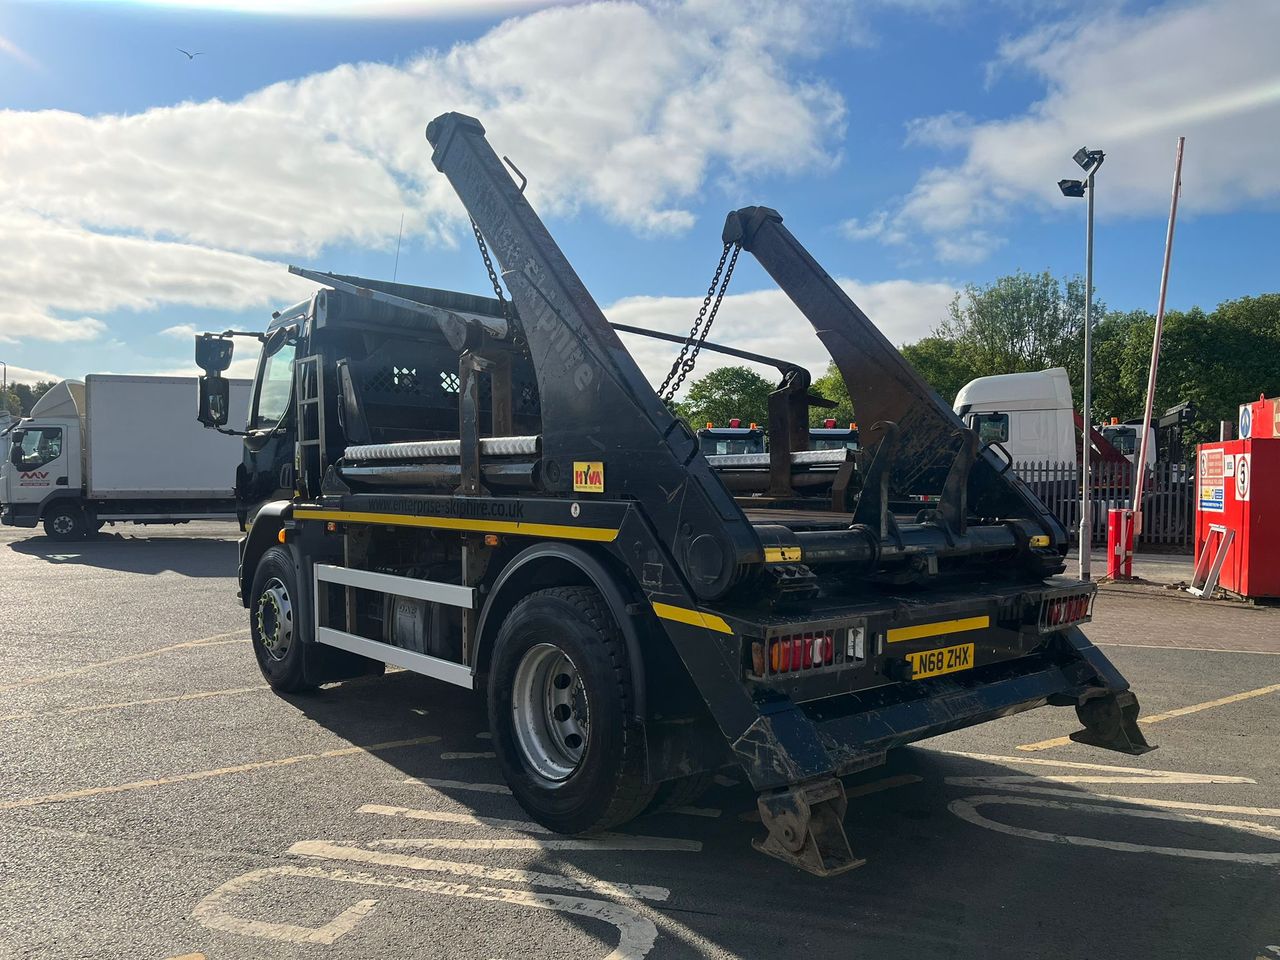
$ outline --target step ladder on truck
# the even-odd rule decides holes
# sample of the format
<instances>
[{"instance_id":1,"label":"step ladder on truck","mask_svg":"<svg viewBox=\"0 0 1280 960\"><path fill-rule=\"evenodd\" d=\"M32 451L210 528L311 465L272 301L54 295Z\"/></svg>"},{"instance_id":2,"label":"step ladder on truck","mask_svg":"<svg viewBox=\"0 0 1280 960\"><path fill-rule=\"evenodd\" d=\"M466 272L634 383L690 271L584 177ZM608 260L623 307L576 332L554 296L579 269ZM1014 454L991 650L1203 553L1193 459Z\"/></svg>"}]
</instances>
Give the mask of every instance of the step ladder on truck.
<instances>
[{"instance_id":1,"label":"step ladder on truck","mask_svg":"<svg viewBox=\"0 0 1280 960\"><path fill-rule=\"evenodd\" d=\"M609 829L655 807L688 803L719 769L736 767L758 794L765 852L821 876L859 865L844 831L844 775L881 765L892 748L1043 705L1074 706L1083 725L1075 740L1136 755L1150 749L1135 723L1138 705L1124 678L1079 628L1090 616L1094 587L1063 576L1066 533L993 448L983 447L767 207L731 212L723 230L724 289L739 251L752 253L812 323L845 379L862 423L861 449L809 450L810 375L789 365L771 397L768 452L710 457L649 383L472 118L445 113L426 128L435 163L469 211L494 287L494 298L295 269L325 288L271 321L259 365L259 390L281 356L299 358L293 409L249 432L239 487L251 525L241 545L240 587L260 668L275 689L290 692L381 669L388 663L485 693L497 761L516 799L539 823L571 835ZM212 333L197 340L206 425L216 426L220 375L230 361L230 340ZM715 314L712 308L676 363L691 364Z\"/></svg>"}]
</instances>

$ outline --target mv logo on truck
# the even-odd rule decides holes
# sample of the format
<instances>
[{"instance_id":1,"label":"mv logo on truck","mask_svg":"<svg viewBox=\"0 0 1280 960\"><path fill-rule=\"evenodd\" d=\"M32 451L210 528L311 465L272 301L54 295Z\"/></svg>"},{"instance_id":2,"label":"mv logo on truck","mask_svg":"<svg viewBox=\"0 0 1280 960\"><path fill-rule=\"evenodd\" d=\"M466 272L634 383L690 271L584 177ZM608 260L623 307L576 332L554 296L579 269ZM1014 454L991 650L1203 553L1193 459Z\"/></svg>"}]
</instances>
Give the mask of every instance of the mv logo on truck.
<instances>
[{"instance_id":1,"label":"mv logo on truck","mask_svg":"<svg viewBox=\"0 0 1280 960\"><path fill-rule=\"evenodd\" d=\"M49 485L49 471L29 471L27 472L21 472L19 476L19 486L42 486Z\"/></svg>"}]
</instances>

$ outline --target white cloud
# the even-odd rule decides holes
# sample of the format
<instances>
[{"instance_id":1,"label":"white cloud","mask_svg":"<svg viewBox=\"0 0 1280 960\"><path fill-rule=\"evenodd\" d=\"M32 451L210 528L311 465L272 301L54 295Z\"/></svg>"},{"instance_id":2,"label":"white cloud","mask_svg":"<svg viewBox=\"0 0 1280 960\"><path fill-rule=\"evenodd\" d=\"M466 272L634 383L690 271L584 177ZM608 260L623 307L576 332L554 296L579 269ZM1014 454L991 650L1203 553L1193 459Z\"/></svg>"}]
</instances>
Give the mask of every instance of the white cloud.
<instances>
[{"instance_id":1,"label":"white cloud","mask_svg":"<svg viewBox=\"0 0 1280 960\"><path fill-rule=\"evenodd\" d=\"M38 381L59 381L65 377L46 371L33 369L10 364L7 367L7 382L11 385L15 383L25 383L32 384Z\"/></svg>"},{"instance_id":2,"label":"white cloud","mask_svg":"<svg viewBox=\"0 0 1280 960\"><path fill-rule=\"evenodd\" d=\"M194 324L188 323L171 326L159 331L160 335L165 336L171 336L177 338L190 338L195 336L200 332Z\"/></svg>"},{"instance_id":3,"label":"white cloud","mask_svg":"<svg viewBox=\"0 0 1280 960\"><path fill-rule=\"evenodd\" d=\"M771 289L726 295L709 339L726 345L796 363L809 369L814 378L823 375L830 357L805 318L780 289ZM927 336L944 317L957 288L949 283L896 280L869 284L845 278L837 281L892 343L899 344ZM702 303L701 297L640 297L624 298L603 309L610 321L685 336ZM619 335L655 387L664 379L679 350L679 344L624 333ZM700 354L694 378L718 367L745 363L736 358L705 351ZM768 377L768 368L747 363Z\"/></svg>"},{"instance_id":4,"label":"white cloud","mask_svg":"<svg viewBox=\"0 0 1280 960\"><path fill-rule=\"evenodd\" d=\"M274 304L285 305L300 300L315 289L314 285L288 274L284 265L240 254L181 243L159 243L136 237L97 233L0 202L0 249L5 250L4 305L0 314L0 342L13 342L21 338L61 341L94 339L103 333L107 327L91 314L123 309L146 310L168 305L192 305L234 310ZM66 319L62 313L77 315L79 319Z\"/></svg>"},{"instance_id":5,"label":"white cloud","mask_svg":"<svg viewBox=\"0 0 1280 960\"><path fill-rule=\"evenodd\" d=\"M8 56L29 68L42 71L42 65L33 57L11 40L0 34L0 55Z\"/></svg>"},{"instance_id":6,"label":"white cloud","mask_svg":"<svg viewBox=\"0 0 1280 960\"><path fill-rule=\"evenodd\" d=\"M1003 44L995 75L1014 70L1027 71L1045 82L1046 95L1023 115L980 123L954 113L915 121L908 128L908 142L964 150L963 162L926 171L903 201L886 212L882 231L867 236L923 234L933 240L938 258L953 261L979 260L999 240L993 233L1017 205L1064 209L1074 202L1060 197L1055 181L1080 174L1069 158L1081 144L1107 151L1106 165L1098 177L1098 216L1162 214L1168 207L1176 136L1187 136L1182 205L1189 212L1231 211L1280 200L1280 181L1273 175L1280 163L1280 72L1274 56L1275 37L1280 35L1280 5L1271 0L1238 0L1229 4L1204 0L1131 15L1093 11L1079 21L1048 26Z\"/></svg>"},{"instance_id":7,"label":"white cloud","mask_svg":"<svg viewBox=\"0 0 1280 960\"><path fill-rule=\"evenodd\" d=\"M437 237L462 213L450 187L433 169L422 130L434 115L452 109L481 116L498 151L511 155L530 178L530 198L546 214L591 204L622 224L644 231L685 230L693 220L685 204L704 184L711 166L731 161L737 175L801 172L831 163L829 145L840 132L844 101L825 84L792 75L790 61L816 52L811 38L819 15L802 6L690 0L649 7L628 1L550 8L502 24L478 39L445 52L429 51L404 64L359 63L264 88L235 102L184 103L129 115L86 116L62 111L0 111L0 163L15 194L33 209L88 225L248 252L313 254L334 241L381 247L393 242L404 210L406 233Z\"/></svg>"},{"instance_id":8,"label":"white cloud","mask_svg":"<svg viewBox=\"0 0 1280 960\"><path fill-rule=\"evenodd\" d=\"M569 0L132 0L140 5L187 10L202 10L227 13L308 17L369 18L424 18L468 16L484 17L564 3ZM114 0L97 0L97 2L114 2Z\"/></svg>"}]
</instances>

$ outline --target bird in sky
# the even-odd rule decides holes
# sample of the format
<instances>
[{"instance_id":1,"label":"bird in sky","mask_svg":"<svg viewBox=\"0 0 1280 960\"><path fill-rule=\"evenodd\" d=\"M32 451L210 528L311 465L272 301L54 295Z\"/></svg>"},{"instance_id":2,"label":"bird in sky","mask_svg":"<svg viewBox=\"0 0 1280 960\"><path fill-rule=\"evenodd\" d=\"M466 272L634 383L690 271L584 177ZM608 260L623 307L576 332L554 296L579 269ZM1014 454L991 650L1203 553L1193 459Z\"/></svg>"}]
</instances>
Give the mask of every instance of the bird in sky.
<instances>
[{"instance_id":1,"label":"bird in sky","mask_svg":"<svg viewBox=\"0 0 1280 960\"><path fill-rule=\"evenodd\" d=\"M199 52L191 53L181 48L175 48L180 52L187 56L189 60L193 60L194 58L203 54L203 52Z\"/></svg>"}]
</instances>

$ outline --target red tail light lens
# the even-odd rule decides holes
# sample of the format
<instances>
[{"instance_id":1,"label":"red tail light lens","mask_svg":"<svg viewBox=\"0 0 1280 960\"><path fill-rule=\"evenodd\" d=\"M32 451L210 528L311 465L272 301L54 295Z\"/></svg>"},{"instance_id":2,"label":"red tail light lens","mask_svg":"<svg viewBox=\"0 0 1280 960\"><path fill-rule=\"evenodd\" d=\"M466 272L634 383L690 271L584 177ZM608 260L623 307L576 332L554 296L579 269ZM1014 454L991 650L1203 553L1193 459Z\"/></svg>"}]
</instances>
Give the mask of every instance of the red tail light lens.
<instances>
[{"instance_id":1,"label":"red tail light lens","mask_svg":"<svg viewBox=\"0 0 1280 960\"><path fill-rule=\"evenodd\" d=\"M785 636L769 639L767 648L767 666L770 674L781 674L802 671L832 665L836 662L835 631L819 633L809 633Z\"/></svg>"}]
</instances>

